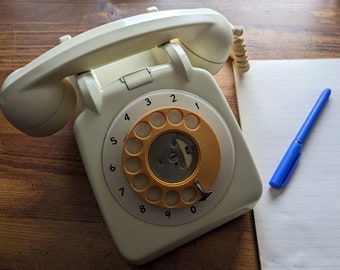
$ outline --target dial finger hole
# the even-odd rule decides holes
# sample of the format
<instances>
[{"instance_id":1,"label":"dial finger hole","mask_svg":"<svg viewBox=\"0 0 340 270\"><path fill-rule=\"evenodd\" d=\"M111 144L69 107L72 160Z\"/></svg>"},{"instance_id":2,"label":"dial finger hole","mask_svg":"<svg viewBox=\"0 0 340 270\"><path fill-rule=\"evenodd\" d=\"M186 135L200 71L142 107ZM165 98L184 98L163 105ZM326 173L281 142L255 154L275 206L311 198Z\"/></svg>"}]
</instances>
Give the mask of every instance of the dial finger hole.
<instances>
[{"instance_id":1,"label":"dial finger hole","mask_svg":"<svg viewBox=\"0 0 340 270\"><path fill-rule=\"evenodd\" d=\"M156 186L153 186L149 188L146 193L147 199L152 202L156 202L160 200L162 196L162 192L160 188Z\"/></svg>"},{"instance_id":2,"label":"dial finger hole","mask_svg":"<svg viewBox=\"0 0 340 270\"><path fill-rule=\"evenodd\" d=\"M146 138L150 135L152 130L150 125L148 123L144 122L141 122L137 124L134 130L136 135L141 138Z\"/></svg>"},{"instance_id":3,"label":"dial finger hole","mask_svg":"<svg viewBox=\"0 0 340 270\"><path fill-rule=\"evenodd\" d=\"M165 194L164 201L165 204L171 207L175 206L179 201L179 195L176 191L172 190L170 191Z\"/></svg>"},{"instance_id":4,"label":"dial finger hole","mask_svg":"<svg viewBox=\"0 0 340 270\"><path fill-rule=\"evenodd\" d=\"M187 116L186 114L184 121L187 128L193 130L197 128L198 128L198 127L200 123L198 117L192 114L188 114Z\"/></svg>"},{"instance_id":5,"label":"dial finger hole","mask_svg":"<svg viewBox=\"0 0 340 270\"><path fill-rule=\"evenodd\" d=\"M135 138L130 138L125 145L126 151L130 154L137 154L141 152L143 145L141 141L139 139Z\"/></svg>"},{"instance_id":6,"label":"dial finger hole","mask_svg":"<svg viewBox=\"0 0 340 270\"><path fill-rule=\"evenodd\" d=\"M130 173L134 173L138 171L141 167L141 161L136 157L130 157L125 160L125 167L126 171Z\"/></svg>"},{"instance_id":7,"label":"dial finger hole","mask_svg":"<svg viewBox=\"0 0 340 270\"><path fill-rule=\"evenodd\" d=\"M168 112L168 121L173 124L176 125L180 123L182 121L183 117L182 113L178 110L177 109L173 109Z\"/></svg>"},{"instance_id":8,"label":"dial finger hole","mask_svg":"<svg viewBox=\"0 0 340 270\"><path fill-rule=\"evenodd\" d=\"M150 124L155 127L158 128L162 127L165 123L165 116L160 112L155 112L151 114L150 119Z\"/></svg>"},{"instance_id":9,"label":"dial finger hole","mask_svg":"<svg viewBox=\"0 0 340 270\"><path fill-rule=\"evenodd\" d=\"M182 199L185 203L189 203L194 201L196 197L197 193L195 189L196 188L190 187L188 187L184 189L182 193Z\"/></svg>"},{"instance_id":10,"label":"dial finger hole","mask_svg":"<svg viewBox=\"0 0 340 270\"><path fill-rule=\"evenodd\" d=\"M139 191L145 190L144 189L149 185L149 181L146 175L142 174L138 174L134 176L131 183L132 183L133 188L134 188Z\"/></svg>"}]
</instances>

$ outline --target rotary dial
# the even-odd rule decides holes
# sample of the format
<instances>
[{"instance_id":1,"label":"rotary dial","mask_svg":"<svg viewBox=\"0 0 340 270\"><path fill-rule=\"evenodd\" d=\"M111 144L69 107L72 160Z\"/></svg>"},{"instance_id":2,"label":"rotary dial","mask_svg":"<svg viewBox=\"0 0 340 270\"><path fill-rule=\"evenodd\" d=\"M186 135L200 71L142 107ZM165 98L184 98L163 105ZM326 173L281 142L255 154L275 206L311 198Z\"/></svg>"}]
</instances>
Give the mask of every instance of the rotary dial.
<instances>
[{"instance_id":1,"label":"rotary dial","mask_svg":"<svg viewBox=\"0 0 340 270\"><path fill-rule=\"evenodd\" d=\"M211 127L203 118L191 111L183 108L162 108L148 113L138 121L130 130L125 140L125 145L122 156L125 176L131 187L139 196L150 204L165 208L176 208L185 207L207 197L205 190L211 191L218 175L221 161L221 150L216 135Z\"/></svg>"}]
</instances>

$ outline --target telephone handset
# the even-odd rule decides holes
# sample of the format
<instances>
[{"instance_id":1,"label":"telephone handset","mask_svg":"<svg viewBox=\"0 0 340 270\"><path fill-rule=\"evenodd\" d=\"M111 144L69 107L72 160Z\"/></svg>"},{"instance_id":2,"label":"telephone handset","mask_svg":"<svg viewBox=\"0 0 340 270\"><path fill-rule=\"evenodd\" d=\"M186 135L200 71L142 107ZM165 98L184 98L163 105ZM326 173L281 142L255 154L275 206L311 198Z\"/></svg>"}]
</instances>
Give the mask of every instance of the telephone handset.
<instances>
[{"instance_id":1,"label":"telephone handset","mask_svg":"<svg viewBox=\"0 0 340 270\"><path fill-rule=\"evenodd\" d=\"M197 9L198 10L190 10L165 11L148 13L103 25L75 37L50 50L38 58L9 76L4 83L2 93L2 108L8 119L18 128L29 135L38 136L48 135L55 132L61 128L71 119L75 101L74 96L63 85L63 79L68 76L80 73L152 48L168 42L175 38L179 39L184 46L189 57L201 66L213 73L217 71L228 57L232 44L232 27L224 17L213 11ZM48 106L37 106L37 97L40 104L48 104ZM13 104L17 107L13 110Z\"/></svg>"},{"instance_id":2,"label":"telephone handset","mask_svg":"<svg viewBox=\"0 0 340 270\"><path fill-rule=\"evenodd\" d=\"M133 264L143 264L216 227L250 210L261 196L262 188L257 170L235 118L212 75L218 71L229 56L233 45L233 36L239 32L220 14L208 9L157 11L136 16L103 25L72 38L62 37L62 43L10 75L4 82L1 89L1 107L6 116L17 128L30 135L37 136L50 135L62 128L74 116L74 132L87 173L99 205L112 236L121 253ZM241 53L241 60L238 64L246 70L248 64L241 61L245 55ZM240 55L234 45L232 55L236 60Z\"/></svg>"}]
</instances>

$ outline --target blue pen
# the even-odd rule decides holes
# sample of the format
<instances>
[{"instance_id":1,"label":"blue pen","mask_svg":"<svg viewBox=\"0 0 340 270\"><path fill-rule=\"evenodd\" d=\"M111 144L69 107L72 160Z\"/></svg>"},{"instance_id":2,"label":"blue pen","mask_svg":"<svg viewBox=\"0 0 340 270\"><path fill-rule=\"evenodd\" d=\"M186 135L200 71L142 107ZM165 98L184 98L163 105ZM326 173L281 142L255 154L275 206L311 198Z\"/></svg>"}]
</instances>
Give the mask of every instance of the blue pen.
<instances>
[{"instance_id":1,"label":"blue pen","mask_svg":"<svg viewBox=\"0 0 340 270\"><path fill-rule=\"evenodd\" d=\"M292 143L290 145L287 151L283 157L272 177L269 183L271 187L276 188L281 188L285 186L288 182L301 156L301 150L305 142L308 135L321 112L329 97L331 93L331 89L325 89L321 94L296 136Z\"/></svg>"}]
</instances>

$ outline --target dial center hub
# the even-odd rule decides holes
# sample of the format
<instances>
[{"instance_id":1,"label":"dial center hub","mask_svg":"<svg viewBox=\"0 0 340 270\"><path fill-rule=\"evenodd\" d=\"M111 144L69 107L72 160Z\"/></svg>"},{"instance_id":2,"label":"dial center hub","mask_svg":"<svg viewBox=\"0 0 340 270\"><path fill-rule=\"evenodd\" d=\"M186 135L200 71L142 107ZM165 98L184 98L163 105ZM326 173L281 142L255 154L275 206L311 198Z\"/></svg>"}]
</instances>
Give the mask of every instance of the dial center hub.
<instances>
[{"instance_id":1,"label":"dial center hub","mask_svg":"<svg viewBox=\"0 0 340 270\"><path fill-rule=\"evenodd\" d=\"M180 132L169 132L161 135L155 139L150 148L148 158L149 165L153 173L160 179L168 183L178 183L188 178L193 173L196 168L198 160L198 153L196 145L192 138L185 134Z\"/></svg>"}]
</instances>

